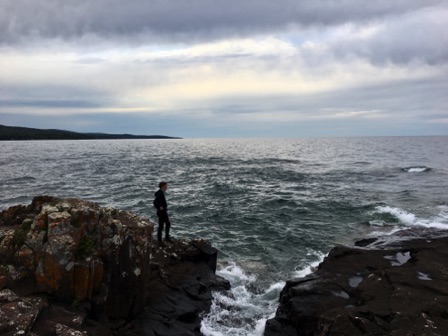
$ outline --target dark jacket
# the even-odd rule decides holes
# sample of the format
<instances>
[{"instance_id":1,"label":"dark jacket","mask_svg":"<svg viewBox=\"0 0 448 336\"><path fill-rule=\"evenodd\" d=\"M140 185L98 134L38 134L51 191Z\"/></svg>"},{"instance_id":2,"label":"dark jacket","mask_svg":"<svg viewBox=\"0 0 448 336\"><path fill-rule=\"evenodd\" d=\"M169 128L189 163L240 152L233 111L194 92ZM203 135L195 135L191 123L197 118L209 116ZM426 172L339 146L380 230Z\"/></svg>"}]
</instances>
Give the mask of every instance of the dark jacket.
<instances>
[{"instance_id":1,"label":"dark jacket","mask_svg":"<svg viewBox=\"0 0 448 336\"><path fill-rule=\"evenodd\" d=\"M165 196L163 191L159 189L156 193L155 191L155 198L153 202L153 204L157 209L159 212L161 207L163 207L164 210L162 211L167 211L167 204Z\"/></svg>"}]
</instances>

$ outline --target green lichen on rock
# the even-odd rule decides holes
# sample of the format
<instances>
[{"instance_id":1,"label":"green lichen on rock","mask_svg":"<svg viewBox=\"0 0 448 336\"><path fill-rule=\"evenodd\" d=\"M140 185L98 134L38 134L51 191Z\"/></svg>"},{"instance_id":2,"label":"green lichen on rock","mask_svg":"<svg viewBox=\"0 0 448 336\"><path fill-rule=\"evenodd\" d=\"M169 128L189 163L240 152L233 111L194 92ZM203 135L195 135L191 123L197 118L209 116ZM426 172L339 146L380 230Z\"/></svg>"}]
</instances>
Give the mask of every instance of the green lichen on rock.
<instances>
[{"instance_id":1,"label":"green lichen on rock","mask_svg":"<svg viewBox=\"0 0 448 336\"><path fill-rule=\"evenodd\" d=\"M10 280L12 279L12 275L10 270L8 266L6 265L0 264L0 276L4 276L8 279Z\"/></svg>"},{"instance_id":2,"label":"green lichen on rock","mask_svg":"<svg viewBox=\"0 0 448 336\"><path fill-rule=\"evenodd\" d=\"M13 244L14 247L18 249L23 246L24 242L25 244L26 236L27 232L26 232L21 229L19 229L14 232L12 240Z\"/></svg>"},{"instance_id":3,"label":"green lichen on rock","mask_svg":"<svg viewBox=\"0 0 448 336\"><path fill-rule=\"evenodd\" d=\"M32 225L33 221L32 219L28 219L28 218L24 220L21 226L22 229L28 231L30 230Z\"/></svg>"},{"instance_id":4,"label":"green lichen on rock","mask_svg":"<svg viewBox=\"0 0 448 336\"><path fill-rule=\"evenodd\" d=\"M24 244L26 240L27 235L31 228L32 222L32 220L26 219L25 219L20 227L16 230L15 231L13 235L12 241L15 248L20 249Z\"/></svg>"},{"instance_id":5,"label":"green lichen on rock","mask_svg":"<svg viewBox=\"0 0 448 336\"><path fill-rule=\"evenodd\" d=\"M84 235L80 240L78 248L76 252L76 259L79 260L83 260L92 255L95 249L95 245L91 237L87 235Z\"/></svg>"}]
</instances>

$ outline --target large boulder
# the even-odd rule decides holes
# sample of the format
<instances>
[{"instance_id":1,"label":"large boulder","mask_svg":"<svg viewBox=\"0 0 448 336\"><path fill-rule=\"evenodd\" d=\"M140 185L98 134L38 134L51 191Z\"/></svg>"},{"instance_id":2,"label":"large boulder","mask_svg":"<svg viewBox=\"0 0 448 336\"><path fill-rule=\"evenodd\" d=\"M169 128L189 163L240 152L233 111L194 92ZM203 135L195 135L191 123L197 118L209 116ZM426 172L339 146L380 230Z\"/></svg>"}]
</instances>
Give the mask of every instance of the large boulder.
<instances>
[{"instance_id":1,"label":"large boulder","mask_svg":"<svg viewBox=\"0 0 448 336\"><path fill-rule=\"evenodd\" d=\"M66 303L77 301L90 300L97 311L113 318L127 318L141 312L145 304L146 283L148 282L150 257L152 243L153 223L126 211L100 207L94 203L78 199L60 199L49 197L36 197L29 207L20 206L11 208L0 213L0 288L21 286L20 280L28 280L28 284L32 284L28 291L46 293Z\"/></svg>"},{"instance_id":2,"label":"large boulder","mask_svg":"<svg viewBox=\"0 0 448 336\"><path fill-rule=\"evenodd\" d=\"M386 335L398 336L405 335L445 335L448 330L448 270L446 263L448 256L448 240L446 232L423 231L409 230L384 239L373 239L358 241L354 247L339 246L333 249L319 266L317 271L303 278L289 280L281 292L279 306L275 317L267 321L264 336L311 335L327 336Z\"/></svg>"}]
</instances>

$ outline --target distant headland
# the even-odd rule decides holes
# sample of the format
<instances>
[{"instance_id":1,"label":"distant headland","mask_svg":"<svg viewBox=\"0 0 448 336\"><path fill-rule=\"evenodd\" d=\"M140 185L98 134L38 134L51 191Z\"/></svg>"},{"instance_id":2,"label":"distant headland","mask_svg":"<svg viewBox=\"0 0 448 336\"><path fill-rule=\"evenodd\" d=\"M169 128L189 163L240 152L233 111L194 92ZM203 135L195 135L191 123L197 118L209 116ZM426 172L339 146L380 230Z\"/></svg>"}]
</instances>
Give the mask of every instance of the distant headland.
<instances>
[{"instance_id":1,"label":"distant headland","mask_svg":"<svg viewBox=\"0 0 448 336\"><path fill-rule=\"evenodd\" d=\"M173 137L158 135L143 135L121 134L93 133L81 133L63 130L53 129L39 129L31 128L0 125L0 141L23 140L95 140L106 139L110 140L115 139L183 139L178 137Z\"/></svg>"}]
</instances>

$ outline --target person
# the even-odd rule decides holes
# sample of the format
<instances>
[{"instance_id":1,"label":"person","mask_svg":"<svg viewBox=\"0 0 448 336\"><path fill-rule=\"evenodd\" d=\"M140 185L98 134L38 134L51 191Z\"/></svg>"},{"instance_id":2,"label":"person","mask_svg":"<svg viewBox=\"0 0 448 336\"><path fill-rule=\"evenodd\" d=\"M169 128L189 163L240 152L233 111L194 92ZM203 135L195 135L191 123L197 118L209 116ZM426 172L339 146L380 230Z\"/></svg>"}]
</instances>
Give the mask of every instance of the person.
<instances>
[{"instance_id":1,"label":"person","mask_svg":"<svg viewBox=\"0 0 448 336\"><path fill-rule=\"evenodd\" d=\"M171 225L168 215L168 209L166 200L165 195L168 185L166 182L159 182L159 190L155 192L155 198L153 203L157 210L158 222L158 227L157 236L158 242L162 242L162 234L165 226L165 240L169 242L172 241L169 234Z\"/></svg>"}]
</instances>

